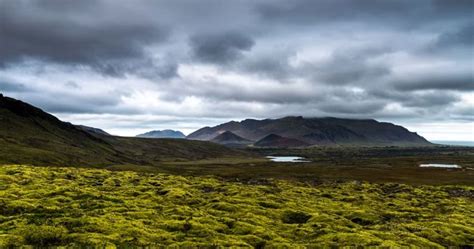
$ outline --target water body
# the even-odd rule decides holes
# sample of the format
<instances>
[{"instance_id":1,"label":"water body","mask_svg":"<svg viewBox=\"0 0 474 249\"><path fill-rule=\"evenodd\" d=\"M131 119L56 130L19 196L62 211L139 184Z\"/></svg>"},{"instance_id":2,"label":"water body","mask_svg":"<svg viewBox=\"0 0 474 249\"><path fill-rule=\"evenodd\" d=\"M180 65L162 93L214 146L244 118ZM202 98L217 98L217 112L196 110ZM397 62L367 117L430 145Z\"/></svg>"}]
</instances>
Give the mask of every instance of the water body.
<instances>
[{"instance_id":1,"label":"water body","mask_svg":"<svg viewBox=\"0 0 474 249\"><path fill-rule=\"evenodd\" d=\"M307 162L311 162L305 159L307 158L296 156L267 156L266 158L270 159L273 162L291 162L296 163Z\"/></svg>"},{"instance_id":2,"label":"water body","mask_svg":"<svg viewBox=\"0 0 474 249\"><path fill-rule=\"evenodd\" d=\"M462 167L456 164L443 164L431 163L429 164L420 164L419 167L428 167L445 168L460 168Z\"/></svg>"},{"instance_id":3,"label":"water body","mask_svg":"<svg viewBox=\"0 0 474 249\"><path fill-rule=\"evenodd\" d=\"M461 146L465 146L474 147L474 141L449 141L433 140L435 141L430 141L436 144L444 145Z\"/></svg>"}]
</instances>

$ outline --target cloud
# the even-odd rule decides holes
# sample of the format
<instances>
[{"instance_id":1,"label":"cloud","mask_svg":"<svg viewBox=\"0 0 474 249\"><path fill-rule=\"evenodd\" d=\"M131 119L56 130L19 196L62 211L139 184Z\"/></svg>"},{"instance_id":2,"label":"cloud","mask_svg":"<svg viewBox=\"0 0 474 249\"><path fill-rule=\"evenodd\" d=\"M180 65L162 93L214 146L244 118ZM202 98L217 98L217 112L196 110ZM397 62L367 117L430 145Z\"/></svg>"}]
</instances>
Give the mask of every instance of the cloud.
<instances>
[{"instance_id":1,"label":"cloud","mask_svg":"<svg viewBox=\"0 0 474 249\"><path fill-rule=\"evenodd\" d=\"M449 90L470 91L474 91L474 77L472 71L455 72L443 71L439 72L435 72L425 73L421 75L419 74L412 75L412 77L406 77L399 79L391 84L397 89L404 91L421 90L427 90L431 89L440 90Z\"/></svg>"},{"instance_id":2,"label":"cloud","mask_svg":"<svg viewBox=\"0 0 474 249\"><path fill-rule=\"evenodd\" d=\"M473 49L472 1L418 0L357 1L342 0L320 1L303 0L287 1L282 0L230 1L223 4L217 0L190 1L104 0L34 0L30 1L0 0L0 90L6 95L22 99L72 121L128 134L128 128L140 133L156 125L162 128L180 127L189 131L207 125L212 125L232 119L280 117L285 115L330 116L379 119L395 122L445 122L452 119L461 122L472 120L472 101L474 89L472 53Z\"/></svg>"},{"instance_id":3,"label":"cloud","mask_svg":"<svg viewBox=\"0 0 474 249\"><path fill-rule=\"evenodd\" d=\"M459 46L471 48L474 43L474 24L470 22L470 24L464 26L456 30L452 31L450 31L440 34L437 39L435 45L435 47L439 48L446 47L454 47Z\"/></svg>"},{"instance_id":4,"label":"cloud","mask_svg":"<svg viewBox=\"0 0 474 249\"><path fill-rule=\"evenodd\" d=\"M24 92L28 91L28 89L24 84L18 83L10 82L6 79L4 79L0 78L0 92Z\"/></svg>"},{"instance_id":5,"label":"cloud","mask_svg":"<svg viewBox=\"0 0 474 249\"><path fill-rule=\"evenodd\" d=\"M298 25L325 25L335 23L371 23L375 26L386 26L401 28L407 28L411 29L420 27L430 22L435 23L446 20L461 19L468 20L469 11L473 6L472 1L468 0L456 1L452 4L442 0L420 0L415 4L409 0L388 0L384 1L370 0L325 0L321 1L303 0L287 1L281 0L279 1L266 1L257 5L256 9L261 19L268 22Z\"/></svg>"},{"instance_id":6,"label":"cloud","mask_svg":"<svg viewBox=\"0 0 474 249\"><path fill-rule=\"evenodd\" d=\"M255 42L248 36L242 33L234 32L225 32L227 33L211 34L200 34L193 36L190 40L190 44L194 57L199 60L204 62L221 63L227 63L235 60L242 56L242 53L251 49Z\"/></svg>"},{"instance_id":7,"label":"cloud","mask_svg":"<svg viewBox=\"0 0 474 249\"><path fill-rule=\"evenodd\" d=\"M404 92L392 91L385 91L381 89L374 89L367 93L372 96L366 96L367 99L371 99L375 98L379 99L383 99L387 102L394 102L398 103L403 106L408 107L422 108L425 109L437 108L437 109L450 106L457 102L461 101L460 94L454 91L444 91L442 95L438 90L425 90L408 93Z\"/></svg>"},{"instance_id":8,"label":"cloud","mask_svg":"<svg viewBox=\"0 0 474 249\"><path fill-rule=\"evenodd\" d=\"M133 13L133 9L127 9L123 3L117 2L112 6L106 5L104 1L15 1L5 0L0 3L2 11L0 35L1 39L0 54L0 66L5 66L31 59L54 63L87 66L107 75L119 76L126 72L133 72L137 64L151 67L155 66L146 53L145 48L164 41L169 36L169 30L147 18L125 18L127 12Z\"/></svg>"},{"instance_id":9,"label":"cloud","mask_svg":"<svg viewBox=\"0 0 474 249\"><path fill-rule=\"evenodd\" d=\"M364 80L376 83L377 78L390 74L390 67L379 62L375 63L371 63L369 60L377 56L381 56L385 53L389 53L391 49L368 49L356 49L344 51L338 51L332 54L328 60L310 67L314 70L314 77L322 82L329 84L345 84L352 83Z\"/></svg>"}]
</instances>

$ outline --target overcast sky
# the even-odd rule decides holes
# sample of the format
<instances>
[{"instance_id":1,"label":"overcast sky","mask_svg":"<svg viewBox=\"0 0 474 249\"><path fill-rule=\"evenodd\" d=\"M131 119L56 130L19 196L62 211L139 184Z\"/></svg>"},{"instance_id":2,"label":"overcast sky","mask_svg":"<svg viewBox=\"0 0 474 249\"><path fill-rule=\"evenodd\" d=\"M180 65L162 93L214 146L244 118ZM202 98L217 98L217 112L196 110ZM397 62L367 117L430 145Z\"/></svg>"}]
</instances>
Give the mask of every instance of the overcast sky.
<instances>
[{"instance_id":1,"label":"overcast sky","mask_svg":"<svg viewBox=\"0 0 474 249\"><path fill-rule=\"evenodd\" d=\"M358 1L334 0L321 1L313 0L188 0L159 1L145 0L0 0L0 92L38 106L66 121L97 127L117 135L134 135L148 130L170 128L188 133L201 127L248 118L275 118L290 115L369 118L401 124L429 139L448 140L474 140L474 57L473 50L474 22L473 18L474 0L362 0Z\"/></svg>"}]
</instances>

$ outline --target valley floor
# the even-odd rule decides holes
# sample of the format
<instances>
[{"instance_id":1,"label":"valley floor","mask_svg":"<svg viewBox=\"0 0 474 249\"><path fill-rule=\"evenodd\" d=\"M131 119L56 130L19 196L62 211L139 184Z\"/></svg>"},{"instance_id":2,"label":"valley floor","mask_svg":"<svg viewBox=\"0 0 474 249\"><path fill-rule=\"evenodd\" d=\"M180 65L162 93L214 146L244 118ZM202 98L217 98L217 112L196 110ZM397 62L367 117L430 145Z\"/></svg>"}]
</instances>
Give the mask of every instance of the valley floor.
<instances>
[{"instance_id":1,"label":"valley floor","mask_svg":"<svg viewBox=\"0 0 474 249\"><path fill-rule=\"evenodd\" d=\"M316 183L312 184L287 180L267 180L240 181L208 176L182 176L157 173L148 173L60 167L38 167L11 165L0 167L0 247L31 245L39 246L116 247L149 246L203 247L230 246L264 248L331 246L353 245L362 246L415 246L429 248L449 246L474 246L474 187L459 185L434 186L426 185L415 186L395 183L370 183L358 181Z\"/></svg>"}]
</instances>

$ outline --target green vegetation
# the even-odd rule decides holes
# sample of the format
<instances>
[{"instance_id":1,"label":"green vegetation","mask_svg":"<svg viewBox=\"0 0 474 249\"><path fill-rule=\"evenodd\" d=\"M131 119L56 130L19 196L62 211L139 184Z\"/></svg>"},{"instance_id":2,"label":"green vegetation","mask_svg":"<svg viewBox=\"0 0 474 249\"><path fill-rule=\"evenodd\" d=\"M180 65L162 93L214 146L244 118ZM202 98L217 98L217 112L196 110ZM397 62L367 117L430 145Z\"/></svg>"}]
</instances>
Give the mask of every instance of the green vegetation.
<instances>
[{"instance_id":1,"label":"green vegetation","mask_svg":"<svg viewBox=\"0 0 474 249\"><path fill-rule=\"evenodd\" d=\"M230 246L264 248L290 248L310 246L413 246L433 248L447 246L474 246L474 187L458 185L434 186L423 185L417 186L393 183L374 183L351 181L342 183L330 182L310 184L296 181L263 179L250 181L202 176L185 176L93 169L54 167L36 167L12 165L0 167L0 248L26 245L43 246L100 247L172 246L178 247L225 247Z\"/></svg>"}]
</instances>

